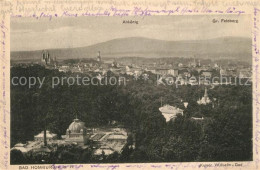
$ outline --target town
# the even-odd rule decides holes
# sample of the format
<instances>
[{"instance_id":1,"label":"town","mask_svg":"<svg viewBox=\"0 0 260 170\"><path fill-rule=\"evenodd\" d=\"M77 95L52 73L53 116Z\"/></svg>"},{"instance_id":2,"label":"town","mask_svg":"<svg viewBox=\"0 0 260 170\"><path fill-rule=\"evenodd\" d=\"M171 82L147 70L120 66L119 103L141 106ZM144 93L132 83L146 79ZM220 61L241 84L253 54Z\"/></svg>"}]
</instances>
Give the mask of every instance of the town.
<instances>
[{"instance_id":1,"label":"town","mask_svg":"<svg viewBox=\"0 0 260 170\"><path fill-rule=\"evenodd\" d=\"M127 78L127 82L134 82L140 79L143 81L152 81L152 76L157 76L164 86L170 83L179 81L178 85L183 86L202 86L204 93L197 100L197 106L202 105L209 106L213 109L220 106L218 96L209 97L208 93L217 86L223 85L227 86L234 85L246 85L244 84L234 84L235 77L241 79L250 86L252 82L251 78L252 74L251 66L247 63L241 62L228 61L227 63L220 60L216 61L201 59L195 57L191 58L177 58L171 59L167 58L157 59L135 58L116 58L118 59L103 58L100 50L94 58L59 60L48 51L44 50L40 58L35 62L12 62L12 67L17 67L26 68L36 66L41 66L48 70L56 70L61 73L65 74L69 73L75 76L81 74L96 77L100 82L103 77L113 74L113 76L123 76ZM109 121L108 127L101 126L89 127L76 116L64 133L59 139L56 134L48 130L45 125L40 133L36 134L32 140L25 143L16 143L11 150L18 150L25 154L31 153L43 155L41 164L45 162L44 158L49 157L51 153L57 151L59 147L64 147L73 145L85 150L91 149L93 155L97 157L96 159L101 161L106 156L116 153L120 154L126 147L133 150L135 147L135 133L129 129L125 128L123 124L115 120ZM163 100L163 95L160 99L160 106L158 110L165 119L166 122L173 122L178 116L185 116L189 104L188 100L181 100L179 105L171 105ZM189 118L196 122L201 122L207 120L201 112L192 116ZM213 81L215 77L225 77L224 81ZM131 136L131 141L129 144L129 136Z\"/></svg>"},{"instance_id":2,"label":"town","mask_svg":"<svg viewBox=\"0 0 260 170\"><path fill-rule=\"evenodd\" d=\"M253 161L253 156L253 91L254 75L252 55L252 36L250 16L230 6L220 15L167 15L177 12L181 14L195 12L199 10L177 7L173 10L152 10L148 7L130 7L134 16L128 16L129 11L112 6L97 17L90 17L89 10L81 16L64 11L64 17L54 17L48 21L48 16L37 20L32 18L12 18L11 22L10 99L10 164L15 165L40 164L62 165L88 164L143 163L204 162ZM125 21L138 21L138 24L121 24ZM240 22L234 23L221 23L221 19ZM206 6L201 13L213 13ZM125 17L113 17L109 10L116 15ZM238 15L224 15L230 13Z\"/></svg>"},{"instance_id":3,"label":"town","mask_svg":"<svg viewBox=\"0 0 260 170\"><path fill-rule=\"evenodd\" d=\"M61 72L67 72L88 74L89 75L94 76L98 79L104 78L108 72L112 72L115 76L128 75L130 79L137 78L143 78L147 77L147 73L157 75L169 84L174 81L178 80L179 85L206 85L210 86L215 85L231 84L235 82L237 83L233 85L246 85L241 83L241 80L247 80L243 83L252 83L252 69L250 64L246 62L237 62L234 60L220 59L216 61L207 59L200 59L199 57L185 58L164 58L154 59L133 57L123 58L102 58L100 50L98 51L96 57L79 59L72 59L60 60L53 56L47 51L43 51L41 59L34 62L29 62L27 61L18 63L14 61L12 62L12 66L21 65L19 66L25 67L36 64L42 65L48 69L55 69Z\"/></svg>"}]
</instances>

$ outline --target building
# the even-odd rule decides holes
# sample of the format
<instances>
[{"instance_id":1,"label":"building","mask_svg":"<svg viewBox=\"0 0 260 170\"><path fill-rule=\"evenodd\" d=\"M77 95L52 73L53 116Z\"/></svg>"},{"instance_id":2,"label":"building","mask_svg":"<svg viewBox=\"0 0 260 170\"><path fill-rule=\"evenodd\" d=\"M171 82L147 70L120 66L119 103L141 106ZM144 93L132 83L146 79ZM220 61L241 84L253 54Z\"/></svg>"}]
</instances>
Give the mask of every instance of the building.
<instances>
[{"instance_id":1,"label":"building","mask_svg":"<svg viewBox=\"0 0 260 170\"><path fill-rule=\"evenodd\" d=\"M76 118L69 126L69 127L66 131L65 141L67 142L76 143L81 146L85 145L87 142L91 134L86 132L88 131L87 130L85 126L85 123Z\"/></svg>"},{"instance_id":2,"label":"building","mask_svg":"<svg viewBox=\"0 0 260 170\"><path fill-rule=\"evenodd\" d=\"M41 62L46 66L47 66L51 65L56 67L57 65L56 57L52 58L54 57L51 57L48 51L44 50L42 53Z\"/></svg>"},{"instance_id":3,"label":"building","mask_svg":"<svg viewBox=\"0 0 260 170\"><path fill-rule=\"evenodd\" d=\"M156 74L156 68L154 67L149 67L144 70L152 73L155 74Z\"/></svg>"},{"instance_id":4,"label":"building","mask_svg":"<svg viewBox=\"0 0 260 170\"><path fill-rule=\"evenodd\" d=\"M183 64L182 63L178 63L178 67L183 67Z\"/></svg>"},{"instance_id":5,"label":"building","mask_svg":"<svg viewBox=\"0 0 260 170\"><path fill-rule=\"evenodd\" d=\"M205 77L210 78L212 77L212 72L210 71L202 71L201 75Z\"/></svg>"},{"instance_id":6,"label":"building","mask_svg":"<svg viewBox=\"0 0 260 170\"><path fill-rule=\"evenodd\" d=\"M114 153L114 150L108 146L104 145L105 146L102 146L94 151L94 155L100 155L104 154L105 155L109 155Z\"/></svg>"},{"instance_id":7,"label":"building","mask_svg":"<svg viewBox=\"0 0 260 170\"><path fill-rule=\"evenodd\" d=\"M51 133L51 132L47 130L46 133L46 138L48 141L57 139L57 134ZM43 131L37 135L34 136L34 140L37 141L44 141L44 131Z\"/></svg>"},{"instance_id":8,"label":"building","mask_svg":"<svg viewBox=\"0 0 260 170\"><path fill-rule=\"evenodd\" d=\"M191 120L193 120L197 121L204 120L204 117L198 118L200 117L191 117Z\"/></svg>"},{"instance_id":9,"label":"building","mask_svg":"<svg viewBox=\"0 0 260 170\"><path fill-rule=\"evenodd\" d=\"M26 149L26 144L18 143L12 148L10 149L13 150L19 150L23 153L29 152L28 151L27 147Z\"/></svg>"},{"instance_id":10,"label":"building","mask_svg":"<svg viewBox=\"0 0 260 170\"><path fill-rule=\"evenodd\" d=\"M185 77L191 77L191 75L190 70L189 70L185 68L183 69L182 69L178 71L178 75L181 75Z\"/></svg>"},{"instance_id":11,"label":"building","mask_svg":"<svg viewBox=\"0 0 260 170\"><path fill-rule=\"evenodd\" d=\"M42 53L42 55L41 62L47 65L50 63L50 56L49 52L44 50Z\"/></svg>"},{"instance_id":12,"label":"building","mask_svg":"<svg viewBox=\"0 0 260 170\"><path fill-rule=\"evenodd\" d=\"M127 142L127 134L121 133L111 133L106 139L106 145L110 146L110 148L111 148L115 151L119 153L120 153L126 144Z\"/></svg>"},{"instance_id":13,"label":"building","mask_svg":"<svg viewBox=\"0 0 260 170\"><path fill-rule=\"evenodd\" d=\"M100 53L100 51L98 51L97 60L97 62L101 63L102 61Z\"/></svg>"},{"instance_id":14,"label":"building","mask_svg":"<svg viewBox=\"0 0 260 170\"><path fill-rule=\"evenodd\" d=\"M195 57L194 55L193 61L190 65L193 67L196 67L197 65L195 58Z\"/></svg>"},{"instance_id":15,"label":"building","mask_svg":"<svg viewBox=\"0 0 260 170\"><path fill-rule=\"evenodd\" d=\"M239 72L239 78L251 78L252 77L252 73L249 71L243 70Z\"/></svg>"},{"instance_id":16,"label":"building","mask_svg":"<svg viewBox=\"0 0 260 170\"><path fill-rule=\"evenodd\" d=\"M168 73L168 69L164 68L158 68L157 70L156 68L156 73L160 75L167 75Z\"/></svg>"},{"instance_id":17,"label":"building","mask_svg":"<svg viewBox=\"0 0 260 170\"><path fill-rule=\"evenodd\" d=\"M101 155L103 151L106 156L115 152L121 153L121 152L126 145L128 136L126 131L124 130L126 129L118 128L112 128L104 129L100 128L102 129L95 129L95 131L91 137L90 139L93 141L94 145L96 148L94 154L97 155Z\"/></svg>"},{"instance_id":18,"label":"building","mask_svg":"<svg viewBox=\"0 0 260 170\"><path fill-rule=\"evenodd\" d=\"M179 114L183 115L183 110L173 106L171 106L167 104L168 105L164 105L164 106L159 108L159 110L165 118L167 123L169 121L171 120L174 120L177 116Z\"/></svg>"},{"instance_id":19,"label":"building","mask_svg":"<svg viewBox=\"0 0 260 170\"><path fill-rule=\"evenodd\" d=\"M122 128L101 128L95 129L97 128L88 129L85 127L85 123L76 118L69 126L66 131L66 135L62 135L62 139L60 140L57 139L57 135L46 131L46 137L48 141L48 147L44 146L43 142L44 140L44 131L34 137L34 141L29 141L24 144L20 143L16 144L11 150L19 150L23 153L27 153L27 152L31 151L38 154L45 155L49 154L51 151L55 151L56 147L53 147L53 145L77 145L84 149L88 147L90 143L94 146L92 147L95 148L94 155L103 155L101 154L109 155L115 152L121 153L123 149L127 143L128 134L126 130Z\"/></svg>"},{"instance_id":20,"label":"building","mask_svg":"<svg viewBox=\"0 0 260 170\"><path fill-rule=\"evenodd\" d=\"M227 76L228 74L227 75L227 70L226 69L222 69L221 66L219 72L220 72L220 76Z\"/></svg>"},{"instance_id":21,"label":"building","mask_svg":"<svg viewBox=\"0 0 260 170\"><path fill-rule=\"evenodd\" d=\"M206 105L210 103L211 103L211 101L208 96L207 92L207 88L205 88L204 96L199 100L197 102L199 105L203 105L201 104Z\"/></svg>"},{"instance_id":22,"label":"building","mask_svg":"<svg viewBox=\"0 0 260 170\"><path fill-rule=\"evenodd\" d=\"M178 69L169 69L168 72L168 74L176 77L177 75L178 77Z\"/></svg>"},{"instance_id":23,"label":"building","mask_svg":"<svg viewBox=\"0 0 260 170\"><path fill-rule=\"evenodd\" d=\"M64 66L60 66L59 69L60 72L66 72L70 71L70 70L69 66L63 65Z\"/></svg>"}]
</instances>

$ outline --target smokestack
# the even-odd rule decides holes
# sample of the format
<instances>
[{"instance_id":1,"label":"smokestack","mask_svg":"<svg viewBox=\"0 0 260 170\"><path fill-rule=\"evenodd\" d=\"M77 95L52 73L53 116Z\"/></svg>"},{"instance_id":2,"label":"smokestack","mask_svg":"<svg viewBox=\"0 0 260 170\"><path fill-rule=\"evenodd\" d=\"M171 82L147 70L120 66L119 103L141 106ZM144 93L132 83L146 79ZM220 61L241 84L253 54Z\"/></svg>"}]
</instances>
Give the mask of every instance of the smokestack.
<instances>
[{"instance_id":1,"label":"smokestack","mask_svg":"<svg viewBox=\"0 0 260 170\"><path fill-rule=\"evenodd\" d=\"M47 146L47 142L46 133L46 120L45 118L44 127L44 146Z\"/></svg>"}]
</instances>

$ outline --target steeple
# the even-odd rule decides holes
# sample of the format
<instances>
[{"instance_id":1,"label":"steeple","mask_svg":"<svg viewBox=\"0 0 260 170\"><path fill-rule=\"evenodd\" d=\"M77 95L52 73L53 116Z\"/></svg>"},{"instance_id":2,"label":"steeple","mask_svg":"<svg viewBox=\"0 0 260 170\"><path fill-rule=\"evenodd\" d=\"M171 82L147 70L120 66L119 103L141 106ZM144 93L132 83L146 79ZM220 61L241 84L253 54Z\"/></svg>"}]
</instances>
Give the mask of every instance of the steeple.
<instances>
[{"instance_id":1,"label":"steeple","mask_svg":"<svg viewBox=\"0 0 260 170\"><path fill-rule=\"evenodd\" d=\"M101 62L101 58L100 51L98 51L97 61L100 62Z\"/></svg>"},{"instance_id":2,"label":"steeple","mask_svg":"<svg viewBox=\"0 0 260 170\"><path fill-rule=\"evenodd\" d=\"M200 105L202 104L205 105L211 102L208 96L207 89L208 88L205 88L204 95L201 99L200 101L200 99L196 102Z\"/></svg>"}]
</instances>

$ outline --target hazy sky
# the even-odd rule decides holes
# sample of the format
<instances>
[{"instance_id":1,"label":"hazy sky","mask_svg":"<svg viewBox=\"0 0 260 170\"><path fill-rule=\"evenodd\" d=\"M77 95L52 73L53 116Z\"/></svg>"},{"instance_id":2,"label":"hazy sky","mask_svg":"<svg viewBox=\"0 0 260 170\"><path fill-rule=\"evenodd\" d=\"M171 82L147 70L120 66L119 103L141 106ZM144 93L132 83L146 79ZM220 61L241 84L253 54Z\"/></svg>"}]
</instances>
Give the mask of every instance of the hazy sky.
<instances>
[{"instance_id":1,"label":"hazy sky","mask_svg":"<svg viewBox=\"0 0 260 170\"><path fill-rule=\"evenodd\" d=\"M81 47L90 45L118 38L131 37L144 37L170 41L187 40L210 39L225 36L251 37L251 32L250 15L243 15L239 16L235 15L229 16L211 15L203 16L197 15L195 16L155 16L142 18L134 17L88 17L66 18L55 18L50 21L46 19L42 19L38 20L30 18L11 18L11 51L25 51L45 49L56 48ZM213 18L221 21L221 19L237 19L239 23L212 23ZM139 24L122 24L123 20L137 20Z\"/></svg>"}]
</instances>

